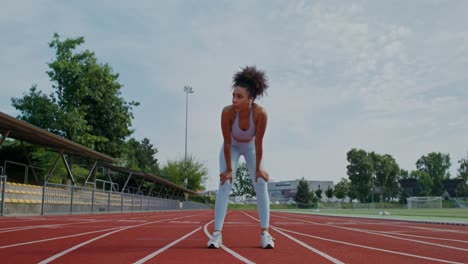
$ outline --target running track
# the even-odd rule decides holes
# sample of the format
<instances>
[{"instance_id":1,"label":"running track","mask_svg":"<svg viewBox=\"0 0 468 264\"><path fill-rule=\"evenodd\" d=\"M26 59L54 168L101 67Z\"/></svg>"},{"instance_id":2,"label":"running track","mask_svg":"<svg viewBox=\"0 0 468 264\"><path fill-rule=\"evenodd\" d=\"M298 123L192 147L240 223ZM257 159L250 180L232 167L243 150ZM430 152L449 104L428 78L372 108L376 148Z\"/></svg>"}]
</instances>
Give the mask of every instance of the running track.
<instances>
[{"instance_id":1,"label":"running track","mask_svg":"<svg viewBox=\"0 0 468 264\"><path fill-rule=\"evenodd\" d=\"M193 211L171 211L152 213L78 215L71 216L23 217L0 217L0 263L7 263L202 263L384 263L468 263L468 226L411 223L406 222L334 217L276 212L271 213L271 234L275 239L276 249L266 250L259 247L260 242L258 217L255 211L230 211L227 216L223 233L224 247L220 249L206 249L206 243L213 227L213 210Z\"/></svg>"}]
</instances>

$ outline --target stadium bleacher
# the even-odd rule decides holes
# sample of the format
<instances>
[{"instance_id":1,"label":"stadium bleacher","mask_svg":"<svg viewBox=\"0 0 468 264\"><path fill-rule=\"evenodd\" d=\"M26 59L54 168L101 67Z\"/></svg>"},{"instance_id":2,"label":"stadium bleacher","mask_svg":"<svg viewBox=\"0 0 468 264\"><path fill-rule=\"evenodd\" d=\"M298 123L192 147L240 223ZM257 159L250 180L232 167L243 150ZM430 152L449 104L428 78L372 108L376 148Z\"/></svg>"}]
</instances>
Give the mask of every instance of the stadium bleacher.
<instances>
[{"instance_id":1,"label":"stadium bleacher","mask_svg":"<svg viewBox=\"0 0 468 264\"><path fill-rule=\"evenodd\" d=\"M407 196L420 196L418 195L422 194L423 190L418 180L414 178L410 178L406 179L402 179L398 180L400 186L403 190L405 192L409 195Z\"/></svg>"}]
</instances>

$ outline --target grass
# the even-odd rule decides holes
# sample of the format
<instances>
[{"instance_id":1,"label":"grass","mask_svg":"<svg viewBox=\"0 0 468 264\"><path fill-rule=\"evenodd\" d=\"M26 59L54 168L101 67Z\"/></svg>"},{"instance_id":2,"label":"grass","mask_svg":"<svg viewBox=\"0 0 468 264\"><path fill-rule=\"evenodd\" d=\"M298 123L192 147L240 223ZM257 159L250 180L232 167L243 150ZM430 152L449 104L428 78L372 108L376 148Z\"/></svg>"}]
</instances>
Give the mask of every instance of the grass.
<instances>
[{"instance_id":1,"label":"grass","mask_svg":"<svg viewBox=\"0 0 468 264\"><path fill-rule=\"evenodd\" d=\"M419 209L392 208L376 209L322 209L318 210L310 209L298 209L295 205L271 204L269 209L277 211L322 215L360 217L383 219L392 219L415 220L423 221L446 222L468 223L468 208L463 208ZM228 209L231 210L256 210L256 204L229 204ZM382 211L390 212L390 215L379 215Z\"/></svg>"},{"instance_id":2,"label":"grass","mask_svg":"<svg viewBox=\"0 0 468 264\"><path fill-rule=\"evenodd\" d=\"M228 207L229 210L256 210L256 204L229 204ZM295 205L277 204L271 204L270 207L270 209L274 210L287 209L295 209L296 207Z\"/></svg>"},{"instance_id":3,"label":"grass","mask_svg":"<svg viewBox=\"0 0 468 264\"><path fill-rule=\"evenodd\" d=\"M325 215L345 216L364 217L384 219L395 219L414 220L452 222L468 223L468 208L443 208L439 209L320 209L320 211L309 209L280 210L284 211L306 213ZM378 215L382 211L390 212L390 215Z\"/></svg>"}]
</instances>

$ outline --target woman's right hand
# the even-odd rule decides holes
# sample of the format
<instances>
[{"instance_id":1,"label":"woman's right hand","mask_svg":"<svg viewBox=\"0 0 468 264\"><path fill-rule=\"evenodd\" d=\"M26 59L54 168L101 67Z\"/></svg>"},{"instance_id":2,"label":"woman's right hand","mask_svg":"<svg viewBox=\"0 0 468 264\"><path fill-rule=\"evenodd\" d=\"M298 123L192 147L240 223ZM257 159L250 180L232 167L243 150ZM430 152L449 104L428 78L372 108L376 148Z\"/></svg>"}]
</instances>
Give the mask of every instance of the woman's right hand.
<instances>
[{"instance_id":1,"label":"woman's right hand","mask_svg":"<svg viewBox=\"0 0 468 264\"><path fill-rule=\"evenodd\" d=\"M223 171L220 175L220 180L222 186L228 179L232 185L232 171L228 170Z\"/></svg>"}]
</instances>

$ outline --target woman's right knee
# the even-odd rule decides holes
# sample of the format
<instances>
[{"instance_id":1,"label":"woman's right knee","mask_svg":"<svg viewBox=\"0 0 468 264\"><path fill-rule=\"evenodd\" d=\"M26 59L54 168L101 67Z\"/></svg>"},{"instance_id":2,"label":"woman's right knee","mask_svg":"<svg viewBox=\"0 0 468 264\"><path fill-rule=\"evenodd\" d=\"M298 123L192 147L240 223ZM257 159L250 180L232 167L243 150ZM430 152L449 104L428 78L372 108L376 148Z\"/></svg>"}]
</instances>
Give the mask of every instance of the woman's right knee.
<instances>
[{"instance_id":1,"label":"woman's right knee","mask_svg":"<svg viewBox=\"0 0 468 264\"><path fill-rule=\"evenodd\" d=\"M221 193L229 195L229 193L230 193L232 189L232 185L229 181L229 180L227 181L218 188L218 192L222 192Z\"/></svg>"}]
</instances>

